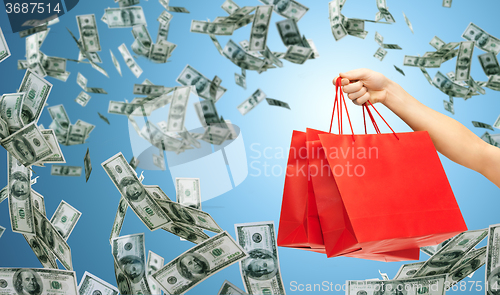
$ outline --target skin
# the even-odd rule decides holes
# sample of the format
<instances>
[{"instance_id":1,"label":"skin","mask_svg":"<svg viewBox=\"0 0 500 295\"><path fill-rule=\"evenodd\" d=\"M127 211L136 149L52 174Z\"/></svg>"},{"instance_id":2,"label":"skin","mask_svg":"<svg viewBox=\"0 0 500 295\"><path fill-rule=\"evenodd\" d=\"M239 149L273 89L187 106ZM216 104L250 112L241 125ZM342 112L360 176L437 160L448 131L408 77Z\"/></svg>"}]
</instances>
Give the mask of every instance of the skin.
<instances>
[{"instance_id":1,"label":"skin","mask_svg":"<svg viewBox=\"0 0 500 295\"><path fill-rule=\"evenodd\" d=\"M383 74L367 69L357 69L345 73L341 73L343 90L356 105L361 105L369 100L373 104L379 102L383 104L409 125L415 131L427 131L431 138L436 149L450 160L480 173L500 188L500 149L485 142L467 128L457 121L424 105L405 91L401 86L387 78ZM332 82L335 86L336 78Z\"/></svg>"}]
</instances>

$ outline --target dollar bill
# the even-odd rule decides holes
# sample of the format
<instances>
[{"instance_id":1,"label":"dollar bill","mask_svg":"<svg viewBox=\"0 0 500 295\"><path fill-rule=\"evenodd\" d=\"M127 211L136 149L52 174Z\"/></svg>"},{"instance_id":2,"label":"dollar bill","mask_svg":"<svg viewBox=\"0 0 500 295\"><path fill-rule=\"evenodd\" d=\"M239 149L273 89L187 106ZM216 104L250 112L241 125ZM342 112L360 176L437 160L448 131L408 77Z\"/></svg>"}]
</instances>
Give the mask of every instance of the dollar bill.
<instances>
[{"instance_id":1,"label":"dollar bill","mask_svg":"<svg viewBox=\"0 0 500 295\"><path fill-rule=\"evenodd\" d=\"M387 49L400 49L398 50L402 49L399 45L395 44L382 44L382 48Z\"/></svg>"},{"instance_id":2,"label":"dollar bill","mask_svg":"<svg viewBox=\"0 0 500 295\"><path fill-rule=\"evenodd\" d=\"M32 189L31 190L31 194L32 204L42 215L46 216L46 212L44 198L42 195ZM36 179L37 178L33 179L36 180Z\"/></svg>"},{"instance_id":3,"label":"dollar bill","mask_svg":"<svg viewBox=\"0 0 500 295\"><path fill-rule=\"evenodd\" d=\"M433 85L434 85L444 93L450 96L455 97L464 97L468 94L468 89L465 87L452 82L453 81L438 71L436 75L432 81Z\"/></svg>"},{"instance_id":4,"label":"dollar bill","mask_svg":"<svg viewBox=\"0 0 500 295\"><path fill-rule=\"evenodd\" d=\"M169 111L168 119L167 124L167 132L175 132L182 131L184 127L184 122L186 114L187 104L190 96L191 86L187 87L180 87L175 90L173 96L172 102Z\"/></svg>"},{"instance_id":5,"label":"dollar bill","mask_svg":"<svg viewBox=\"0 0 500 295\"><path fill-rule=\"evenodd\" d=\"M483 95L486 94L485 90L471 77L473 76L469 76L469 80L468 78L466 85L469 85L470 87L469 91L470 90L473 90L478 92Z\"/></svg>"},{"instance_id":6,"label":"dollar bill","mask_svg":"<svg viewBox=\"0 0 500 295\"><path fill-rule=\"evenodd\" d=\"M386 0L378 0L376 1L377 5L377 9L378 7L380 14L381 12L381 18L385 18L387 22L392 23L396 22L395 21L393 17L389 11L388 11L386 3Z\"/></svg>"},{"instance_id":7,"label":"dollar bill","mask_svg":"<svg viewBox=\"0 0 500 295\"><path fill-rule=\"evenodd\" d=\"M78 286L78 295L98 295L102 294L109 295L119 295L119 290L115 287L96 276L86 271L85 272Z\"/></svg>"},{"instance_id":8,"label":"dollar bill","mask_svg":"<svg viewBox=\"0 0 500 295\"><path fill-rule=\"evenodd\" d=\"M26 58L29 65L33 65L39 62L41 57L40 55L39 48L38 43L39 45L39 38L38 34L34 34L29 36L25 39L26 49Z\"/></svg>"},{"instance_id":9,"label":"dollar bill","mask_svg":"<svg viewBox=\"0 0 500 295\"><path fill-rule=\"evenodd\" d=\"M108 109L108 113L115 114L125 115L130 116L138 116L143 115L143 110L145 111L144 115L148 117L151 113L151 108L147 107L148 106L144 107L143 105L134 103L129 103L114 101L110 101Z\"/></svg>"},{"instance_id":10,"label":"dollar bill","mask_svg":"<svg viewBox=\"0 0 500 295\"><path fill-rule=\"evenodd\" d=\"M91 98L91 96L83 91L77 96L78 97L74 100L83 107L85 107L88 102Z\"/></svg>"},{"instance_id":11,"label":"dollar bill","mask_svg":"<svg viewBox=\"0 0 500 295\"><path fill-rule=\"evenodd\" d=\"M75 166L68 166L56 165L52 165L51 170L51 175L60 176L74 176L78 177L81 176L82 168L83 167Z\"/></svg>"},{"instance_id":12,"label":"dollar bill","mask_svg":"<svg viewBox=\"0 0 500 295\"><path fill-rule=\"evenodd\" d=\"M88 137L87 128L80 126L74 125L70 125L68 129L67 136L65 143L65 145L72 145L83 144Z\"/></svg>"},{"instance_id":13,"label":"dollar bill","mask_svg":"<svg viewBox=\"0 0 500 295\"><path fill-rule=\"evenodd\" d=\"M387 53L388 52L381 47L379 47L373 56L381 61L383 60Z\"/></svg>"},{"instance_id":14,"label":"dollar bill","mask_svg":"<svg viewBox=\"0 0 500 295\"><path fill-rule=\"evenodd\" d=\"M7 199L8 197L8 185L6 186L0 190L0 203Z\"/></svg>"},{"instance_id":15,"label":"dollar bill","mask_svg":"<svg viewBox=\"0 0 500 295\"><path fill-rule=\"evenodd\" d=\"M177 133L188 143L188 144L195 147L196 148L201 148L201 145L185 127L184 126L184 130Z\"/></svg>"},{"instance_id":16,"label":"dollar bill","mask_svg":"<svg viewBox=\"0 0 500 295\"><path fill-rule=\"evenodd\" d=\"M285 108L290 109L288 103L274 99L270 98L266 98L267 101L269 105L282 107Z\"/></svg>"},{"instance_id":17,"label":"dollar bill","mask_svg":"<svg viewBox=\"0 0 500 295\"><path fill-rule=\"evenodd\" d=\"M50 129L45 129L47 130L42 130L40 131L41 133L53 152L49 157L43 159L42 162L45 163L64 163L66 162L63 154L59 145L57 141L57 138L55 133L54 130Z\"/></svg>"},{"instance_id":18,"label":"dollar bill","mask_svg":"<svg viewBox=\"0 0 500 295\"><path fill-rule=\"evenodd\" d=\"M52 84L47 81L35 73L30 70L27 70L19 88L19 92L26 92L22 107L21 118L24 124L28 124L32 122L37 122L39 118L47 100L52 88Z\"/></svg>"},{"instance_id":19,"label":"dollar bill","mask_svg":"<svg viewBox=\"0 0 500 295\"><path fill-rule=\"evenodd\" d=\"M500 114L495 121L493 125L493 127L498 128L496 129L500 129Z\"/></svg>"},{"instance_id":20,"label":"dollar bill","mask_svg":"<svg viewBox=\"0 0 500 295\"><path fill-rule=\"evenodd\" d=\"M176 81L182 85L186 86L193 85L191 89L192 92L202 98L207 99L211 99L210 94L210 86L212 81L207 78L202 74L188 64L177 78ZM219 86L215 97L215 101L218 101L221 97L227 90L225 87Z\"/></svg>"},{"instance_id":21,"label":"dollar bill","mask_svg":"<svg viewBox=\"0 0 500 295\"><path fill-rule=\"evenodd\" d=\"M383 36L382 36L377 32L375 32L375 40L379 46L382 46L383 44Z\"/></svg>"},{"instance_id":22,"label":"dollar bill","mask_svg":"<svg viewBox=\"0 0 500 295\"><path fill-rule=\"evenodd\" d=\"M76 18L81 38L81 42L84 49L88 52L94 52L101 51L100 41L95 18L95 14L89 14L87 15L80 15L76 16Z\"/></svg>"},{"instance_id":23,"label":"dollar bill","mask_svg":"<svg viewBox=\"0 0 500 295\"><path fill-rule=\"evenodd\" d=\"M26 92L19 92L21 93L3 94L0 99L0 117L7 123L9 131L11 134L21 129L24 125L24 124L21 118L22 108L25 97Z\"/></svg>"},{"instance_id":24,"label":"dollar bill","mask_svg":"<svg viewBox=\"0 0 500 295\"><path fill-rule=\"evenodd\" d=\"M231 15L233 13L238 9L240 8L234 1L230 0L225 0L225 1L221 6L221 8L227 12L227 13Z\"/></svg>"},{"instance_id":25,"label":"dollar bill","mask_svg":"<svg viewBox=\"0 0 500 295\"><path fill-rule=\"evenodd\" d=\"M500 66L498 62L498 60L495 54L491 52L489 52L484 54L478 55L479 60L484 72L487 76L495 75L499 75L500 73Z\"/></svg>"},{"instance_id":26,"label":"dollar bill","mask_svg":"<svg viewBox=\"0 0 500 295\"><path fill-rule=\"evenodd\" d=\"M221 35L232 35L236 27L234 23L217 23L202 21L192 20L191 25L190 32L206 34Z\"/></svg>"},{"instance_id":27,"label":"dollar bill","mask_svg":"<svg viewBox=\"0 0 500 295\"><path fill-rule=\"evenodd\" d=\"M428 43L437 50L441 49L446 43L439 38L440 37L434 36L432 40Z\"/></svg>"},{"instance_id":28,"label":"dollar bill","mask_svg":"<svg viewBox=\"0 0 500 295\"><path fill-rule=\"evenodd\" d=\"M125 44L121 44L118 48L127 66L137 78L142 74L143 70L140 68L132 57Z\"/></svg>"},{"instance_id":29,"label":"dollar bill","mask_svg":"<svg viewBox=\"0 0 500 295\"><path fill-rule=\"evenodd\" d=\"M119 0L118 2L120 7L126 7L139 4L141 2L138 0Z\"/></svg>"},{"instance_id":30,"label":"dollar bill","mask_svg":"<svg viewBox=\"0 0 500 295\"><path fill-rule=\"evenodd\" d=\"M472 121L473 126L477 128L482 128L489 129L493 131L494 131L493 127L489 124L484 123L476 121Z\"/></svg>"},{"instance_id":31,"label":"dollar bill","mask_svg":"<svg viewBox=\"0 0 500 295\"><path fill-rule=\"evenodd\" d=\"M110 237L110 243L113 238L117 238L120 234L124 219L128 208L128 204L124 197L122 196L119 202L118 208L115 217Z\"/></svg>"},{"instance_id":32,"label":"dollar bill","mask_svg":"<svg viewBox=\"0 0 500 295\"><path fill-rule=\"evenodd\" d=\"M215 100L217 92L218 89L222 81L217 75L213 78L213 79L210 85L209 91L210 95L210 98L213 100Z\"/></svg>"},{"instance_id":33,"label":"dollar bill","mask_svg":"<svg viewBox=\"0 0 500 295\"><path fill-rule=\"evenodd\" d=\"M26 30L20 31L19 34L20 38L23 38L30 35L39 33L46 32L49 30L46 24L44 25L36 26L32 28L30 28ZM40 41L39 46L40 48L41 43Z\"/></svg>"},{"instance_id":34,"label":"dollar bill","mask_svg":"<svg viewBox=\"0 0 500 295\"><path fill-rule=\"evenodd\" d=\"M442 62L442 58L434 57L421 57L411 56L405 55L404 60L404 65L407 66L411 66L425 68L439 68Z\"/></svg>"},{"instance_id":35,"label":"dollar bill","mask_svg":"<svg viewBox=\"0 0 500 295\"><path fill-rule=\"evenodd\" d=\"M225 280L222 285L217 295L235 294L236 295L243 295L247 294L239 288L230 282L226 280Z\"/></svg>"},{"instance_id":36,"label":"dollar bill","mask_svg":"<svg viewBox=\"0 0 500 295\"><path fill-rule=\"evenodd\" d=\"M85 172L86 182L87 182L89 178L92 171L91 161L90 158L89 153L89 149L88 147L85 155L84 158L84 164Z\"/></svg>"},{"instance_id":37,"label":"dollar bill","mask_svg":"<svg viewBox=\"0 0 500 295\"><path fill-rule=\"evenodd\" d=\"M264 6L258 6L255 13L255 17L253 23L250 36L250 43L249 47L250 51L261 51L266 49L267 37L269 28L269 24L272 14L273 6L268 5ZM281 30L280 33L281 36Z\"/></svg>"},{"instance_id":38,"label":"dollar bill","mask_svg":"<svg viewBox=\"0 0 500 295\"><path fill-rule=\"evenodd\" d=\"M156 282L152 279L151 275L163 267L164 263L164 258L157 254L151 251L149 251L146 266L148 283L152 293L150 294L155 295L160 295L161 291L158 286Z\"/></svg>"},{"instance_id":39,"label":"dollar bill","mask_svg":"<svg viewBox=\"0 0 500 295\"><path fill-rule=\"evenodd\" d=\"M240 104L237 108L240 112L243 115L247 114L250 111L258 104L266 98L266 94L261 90L257 89L252 95Z\"/></svg>"},{"instance_id":40,"label":"dollar bill","mask_svg":"<svg viewBox=\"0 0 500 295\"><path fill-rule=\"evenodd\" d=\"M407 25L410 29L413 35L414 31L413 33L413 28L411 23L403 11L403 14L405 21Z\"/></svg>"},{"instance_id":41,"label":"dollar bill","mask_svg":"<svg viewBox=\"0 0 500 295\"><path fill-rule=\"evenodd\" d=\"M166 170L166 167L163 155L162 156L163 151L164 150L160 149L160 155L152 154L153 162L153 164L162 170Z\"/></svg>"},{"instance_id":42,"label":"dollar bill","mask_svg":"<svg viewBox=\"0 0 500 295\"><path fill-rule=\"evenodd\" d=\"M247 88L246 81L246 77L243 76L239 74L235 73L235 80L236 84L245 89Z\"/></svg>"},{"instance_id":43,"label":"dollar bill","mask_svg":"<svg viewBox=\"0 0 500 295\"><path fill-rule=\"evenodd\" d=\"M37 294L41 295L58 294L65 295L78 294L75 272L55 269L6 268L0 268L0 281L4 282L2 290L6 294ZM25 280L29 280L29 283L24 283ZM18 282L24 282L21 284Z\"/></svg>"},{"instance_id":44,"label":"dollar bill","mask_svg":"<svg viewBox=\"0 0 500 295\"><path fill-rule=\"evenodd\" d=\"M59 122L55 120L53 120L49 126L49 129L55 130L54 131L58 142L62 144L66 144L66 140L67 136L68 128L63 128Z\"/></svg>"},{"instance_id":45,"label":"dollar bill","mask_svg":"<svg viewBox=\"0 0 500 295\"><path fill-rule=\"evenodd\" d=\"M395 69L404 76L405 76L405 74L403 70L398 67L394 65Z\"/></svg>"},{"instance_id":46,"label":"dollar bill","mask_svg":"<svg viewBox=\"0 0 500 295\"><path fill-rule=\"evenodd\" d=\"M203 101L194 103L194 106L201 124L205 127L212 124L219 123L220 119L216 109L215 104L212 100L207 100Z\"/></svg>"},{"instance_id":47,"label":"dollar bill","mask_svg":"<svg viewBox=\"0 0 500 295\"><path fill-rule=\"evenodd\" d=\"M258 52L250 51L250 44L248 40L243 40L239 42L239 44L244 51L254 57L261 58L263 55Z\"/></svg>"},{"instance_id":48,"label":"dollar bill","mask_svg":"<svg viewBox=\"0 0 500 295\"><path fill-rule=\"evenodd\" d=\"M54 227L62 238L66 241L71 233L82 214L76 209L63 200L62 200L50 220L50 222Z\"/></svg>"},{"instance_id":49,"label":"dollar bill","mask_svg":"<svg viewBox=\"0 0 500 295\"><path fill-rule=\"evenodd\" d=\"M156 43L158 43L161 41L159 40L167 41L168 34L169 30L169 23L166 24L160 23L157 35Z\"/></svg>"},{"instance_id":50,"label":"dollar bill","mask_svg":"<svg viewBox=\"0 0 500 295\"><path fill-rule=\"evenodd\" d=\"M421 261L423 262L418 262L409 264L405 264L401 266L398 272L394 278L392 279L395 280L411 278L412 278L414 274L418 271L425 262L426 261Z\"/></svg>"},{"instance_id":51,"label":"dollar bill","mask_svg":"<svg viewBox=\"0 0 500 295\"><path fill-rule=\"evenodd\" d=\"M70 124L70 120L64 107L62 104L60 104L55 106L49 107L47 109L52 119L60 124L62 128L66 129L68 128Z\"/></svg>"},{"instance_id":52,"label":"dollar bill","mask_svg":"<svg viewBox=\"0 0 500 295\"><path fill-rule=\"evenodd\" d=\"M452 2L452 0L443 0L442 5L444 7L451 8Z\"/></svg>"},{"instance_id":53,"label":"dollar bill","mask_svg":"<svg viewBox=\"0 0 500 295\"><path fill-rule=\"evenodd\" d=\"M278 249L275 236L274 222L259 222L239 224L235 224L236 238L242 248L250 255L239 263L241 275L243 280L246 292L250 294L261 294L265 293L276 294L285 294L285 290L280 271L279 262Z\"/></svg>"},{"instance_id":54,"label":"dollar bill","mask_svg":"<svg viewBox=\"0 0 500 295\"><path fill-rule=\"evenodd\" d=\"M500 91L500 75L491 75L488 80L486 84L484 86L496 91Z\"/></svg>"},{"instance_id":55,"label":"dollar bill","mask_svg":"<svg viewBox=\"0 0 500 295\"><path fill-rule=\"evenodd\" d=\"M477 47L483 50L489 52L493 52L496 56L500 51L500 40L492 36L473 23L471 22L467 27L461 37L467 40L473 41Z\"/></svg>"},{"instance_id":56,"label":"dollar bill","mask_svg":"<svg viewBox=\"0 0 500 295\"><path fill-rule=\"evenodd\" d=\"M33 214L33 206L31 194L31 187L30 183L31 175L31 171L14 158L9 152L8 155L8 190L7 188L9 203L9 209L12 231L28 235L35 235L35 228Z\"/></svg>"},{"instance_id":57,"label":"dollar bill","mask_svg":"<svg viewBox=\"0 0 500 295\"><path fill-rule=\"evenodd\" d=\"M133 94L145 95L150 96L159 96L165 93L166 87L159 85L138 84L134 84L134 87Z\"/></svg>"},{"instance_id":58,"label":"dollar bill","mask_svg":"<svg viewBox=\"0 0 500 295\"><path fill-rule=\"evenodd\" d=\"M483 229L479 230L473 230L464 232L456 236L422 265L420 269L414 275L415 278L425 276L437 274L445 274L461 259L473 248L486 237L488 233L488 229Z\"/></svg>"},{"instance_id":59,"label":"dollar bill","mask_svg":"<svg viewBox=\"0 0 500 295\"><path fill-rule=\"evenodd\" d=\"M445 109L446 110L451 113L454 114L455 114L454 107L454 103L449 101L443 100L443 104Z\"/></svg>"},{"instance_id":60,"label":"dollar bill","mask_svg":"<svg viewBox=\"0 0 500 295\"><path fill-rule=\"evenodd\" d=\"M158 204L147 192L139 181L135 172L128 164L121 152L120 152L107 160L101 164L106 172L122 195L127 201L129 205L132 209L150 230L154 230L171 221L170 218L165 214Z\"/></svg>"},{"instance_id":61,"label":"dollar bill","mask_svg":"<svg viewBox=\"0 0 500 295\"><path fill-rule=\"evenodd\" d=\"M229 16L224 19L224 22L227 23L236 23L240 21L247 16L256 9L256 7L250 6L246 6L236 10Z\"/></svg>"},{"instance_id":62,"label":"dollar bill","mask_svg":"<svg viewBox=\"0 0 500 295\"><path fill-rule=\"evenodd\" d=\"M310 9L294 0L284 1L262 0L258 0L267 5L273 5L273 9L275 12L283 17L290 19L294 19L295 21L299 21L305 14L309 10Z\"/></svg>"},{"instance_id":63,"label":"dollar bill","mask_svg":"<svg viewBox=\"0 0 500 295\"><path fill-rule=\"evenodd\" d=\"M442 274L438 275L429 276L418 278L409 278L386 281L382 280L378 281L371 281L367 280L363 281L356 281L348 280L346 283L346 295L365 294L369 295L393 293L402 293L414 295L415 294L438 295L444 295L446 290L445 283L447 279L447 274Z\"/></svg>"},{"instance_id":64,"label":"dollar bill","mask_svg":"<svg viewBox=\"0 0 500 295\"><path fill-rule=\"evenodd\" d=\"M120 283L118 279L117 280L121 294L152 294L147 281L145 269L146 264L145 249L144 233L139 234L135 234L123 236L112 239L111 243L112 247L112 252L116 265L121 269L122 273L130 284L128 286L127 291L120 287Z\"/></svg>"},{"instance_id":65,"label":"dollar bill","mask_svg":"<svg viewBox=\"0 0 500 295\"><path fill-rule=\"evenodd\" d=\"M176 186L177 198L176 199L178 203L198 210L202 210L201 205L200 178L176 178L175 181Z\"/></svg>"},{"instance_id":66,"label":"dollar bill","mask_svg":"<svg viewBox=\"0 0 500 295\"><path fill-rule=\"evenodd\" d=\"M157 19L157 21L164 25L168 25L173 17L174 16L167 11L162 11L160 15Z\"/></svg>"},{"instance_id":67,"label":"dollar bill","mask_svg":"<svg viewBox=\"0 0 500 295\"><path fill-rule=\"evenodd\" d=\"M280 36L285 46L298 45L302 45L302 38L298 28L298 26L295 20L291 19L285 19L285 20L277 22L276 23L278 30ZM258 49L261 50L265 50L263 49Z\"/></svg>"},{"instance_id":68,"label":"dollar bill","mask_svg":"<svg viewBox=\"0 0 500 295\"><path fill-rule=\"evenodd\" d=\"M5 228L1 226L0 227L0 238L2 236L5 231Z\"/></svg>"},{"instance_id":69,"label":"dollar bill","mask_svg":"<svg viewBox=\"0 0 500 295\"><path fill-rule=\"evenodd\" d=\"M18 60L17 65L17 69L20 70L24 69L28 69L29 66L27 61L25 60Z\"/></svg>"},{"instance_id":70,"label":"dollar bill","mask_svg":"<svg viewBox=\"0 0 500 295\"><path fill-rule=\"evenodd\" d=\"M142 24L141 25L137 25L132 28L132 33L135 39L139 40L143 45L149 48L151 46L152 42L152 40L148 31L146 25Z\"/></svg>"},{"instance_id":71,"label":"dollar bill","mask_svg":"<svg viewBox=\"0 0 500 295\"><path fill-rule=\"evenodd\" d=\"M23 165L27 167L33 164L41 161L51 156L55 152L46 141L34 122L27 125L20 130L10 135L1 142L2 146L18 160Z\"/></svg>"},{"instance_id":72,"label":"dollar bill","mask_svg":"<svg viewBox=\"0 0 500 295\"><path fill-rule=\"evenodd\" d=\"M183 144L183 142L176 139L164 133L155 125L149 120L140 131L140 135L147 140L152 144L158 148L164 150L176 151L180 149Z\"/></svg>"},{"instance_id":73,"label":"dollar bill","mask_svg":"<svg viewBox=\"0 0 500 295\"><path fill-rule=\"evenodd\" d=\"M121 77L122 76L121 67L118 61L115 56L111 50L110 48L110 53L112 60L113 64L119 73Z\"/></svg>"},{"instance_id":74,"label":"dollar bill","mask_svg":"<svg viewBox=\"0 0 500 295\"><path fill-rule=\"evenodd\" d=\"M306 48L298 45L291 45L293 46L289 46L284 58L285 59L293 63L299 64L303 64L307 59L309 59L313 52L314 51L310 48Z\"/></svg>"},{"instance_id":75,"label":"dollar bill","mask_svg":"<svg viewBox=\"0 0 500 295\"><path fill-rule=\"evenodd\" d=\"M157 199L158 204L162 207L164 211L168 216L171 219L176 223L180 223L187 226L196 227L218 233L222 232L222 229L220 227L211 216L211 215L203 211L199 210L186 206L180 204L169 200L161 200Z\"/></svg>"},{"instance_id":76,"label":"dollar bill","mask_svg":"<svg viewBox=\"0 0 500 295\"><path fill-rule=\"evenodd\" d=\"M492 135L487 132L485 132L481 137L481 139L489 144L499 147L500 147L500 138L498 142L494 139Z\"/></svg>"},{"instance_id":77,"label":"dollar bill","mask_svg":"<svg viewBox=\"0 0 500 295\"><path fill-rule=\"evenodd\" d=\"M7 121L6 123L0 116L0 142L1 140L2 139L8 137L10 133L9 132Z\"/></svg>"},{"instance_id":78,"label":"dollar bill","mask_svg":"<svg viewBox=\"0 0 500 295\"><path fill-rule=\"evenodd\" d=\"M483 265L485 264L486 258L486 247L481 247L483 248L471 250L467 255L461 262L457 263L458 266L455 267L450 271L448 280L447 281L447 285L452 286L473 273Z\"/></svg>"},{"instance_id":79,"label":"dollar bill","mask_svg":"<svg viewBox=\"0 0 500 295\"><path fill-rule=\"evenodd\" d=\"M65 73L50 73L52 72L47 73L47 75L59 80L63 82L66 82L69 77L70 74L71 73L66 71Z\"/></svg>"},{"instance_id":80,"label":"dollar bill","mask_svg":"<svg viewBox=\"0 0 500 295\"><path fill-rule=\"evenodd\" d=\"M241 48L233 41L230 39L223 50L222 54L234 63L234 64L243 69L250 70L259 70L265 65L265 61L255 57L246 52Z\"/></svg>"},{"instance_id":81,"label":"dollar bill","mask_svg":"<svg viewBox=\"0 0 500 295\"><path fill-rule=\"evenodd\" d=\"M485 294L492 295L497 294L500 287L498 279L500 275L500 224L489 225L488 231L488 235L486 257L486 261L485 280L486 284L485 288L487 292Z\"/></svg>"},{"instance_id":82,"label":"dollar bill","mask_svg":"<svg viewBox=\"0 0 500 295\"><path fill-rule=\"evenodd\" d=\"M106 117L98 112L97 112L100 118L101 119L107 123L109 126L110 124L110 123L108 119L106 118L108 117Z\"/></svg>"},{"instance_id":83,"label":"dollar bill","mask_svg":"<svg viewBox=\"0 0 500 295\"><path fill-rule=\"evenodd\" d=\"M470 78L470 73L474 43L473 41L464 41L460 43L459 53L457 59L455 75L455 81L466 81Z\"/></svg>"},{"instance_id":84,"label":"dollar bill","mask_svg":"<svg viewBox=\"0 0 500 295\"><path fill-rule=\"evenodd\" d=\"M131 6L133 7L109 8L105 9L105 15L107 23L109 28L120 28L131 27L142 24L146 25L146 19L142 7L138 6Z\"/></svg>"},{"instance_id":85,"label":"dollar bill","mask_svg":"<svg viewBox=\"0 0 500 295\"><path fill-rule=\"evenodd\" d=\"M55 259L53 254L48 249L43 246L38 237L37 237L33 235L27 235L23 234L24 237L33 251L44 268L46 268L57 269L58 267Z\"/></svg>"},{"instance_id":86,"label":"dollar bill","mask_svg":"<svg viewBox=\"0 0 500 295\"><path fill-rule=\"evenodd\" d=\"M41 61L45 71L46 71L47 75L64 74L66 71L66 67L67 59L63 58L55 57L51 57L44 55L42 55L42 57Z\"/></svg>"},{"instance_id":87,"label":"dollar bill","mask_svg":"<svg viewBox=\"0 0 500 295\"><path fill-rule=\"evenodd\" d=\"M247 257L246 253L233 239L227 232L223 232L195 246L168 263L155 273L152 276L160 285L163 290L171 294L181 294L187 292L201 282L217 272Z\"/></svg>"}]
</instances>

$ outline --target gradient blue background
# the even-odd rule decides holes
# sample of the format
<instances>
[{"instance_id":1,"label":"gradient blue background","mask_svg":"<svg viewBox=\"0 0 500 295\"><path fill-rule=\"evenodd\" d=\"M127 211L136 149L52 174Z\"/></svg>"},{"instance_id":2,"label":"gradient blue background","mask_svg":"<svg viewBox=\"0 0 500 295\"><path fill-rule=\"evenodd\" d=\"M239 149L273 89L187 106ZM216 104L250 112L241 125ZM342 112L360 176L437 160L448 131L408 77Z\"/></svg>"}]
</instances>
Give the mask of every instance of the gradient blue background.
<instances>
[{"instance_id":1,"label":"gradient blue background","mask_svg":"<svg viewBox=\"0 0 500 295\"><path fill-rule=\"evenodd\" d=\"M76 178L50 176L50 168L33 167L40 179L32 188L45 196L47 215L51 217L62 198L83 213L68 241L72 250L73 264L79 281L86 270L115 285L112 254L108 240L120 196L117 190L99 164L120 151L130 160L132 154L126 117L107 114L108 100L133 100L132 85L149 78L153 83L172 87L178 84L174 80L188 63L209 78L217 74L228 91L217 103L219 113L240 127L244 135L248 164L263 169L264 164L277 167L273 176L249 167L249 177L235 189L202 204L203 208L212 215L221 227L234 236L234 223L274 220L276 227L279 223L285 169L292 130L303 130L307 127L325 130L329 127L334 91L331 81L340 72L363 67L381 72L401 85L412 95L429 107L453 117L480 136L485 130L472 127L471 121L476 120L492 124L500 112L500 98L497 92L486 88L486 95L474 97L467 101L455 97L455 116L444 110L442 101L448 97L427 83L419 68L402 67L403 55L417 55L434 50L428 43L435 34L446 42L463 40L461 35L469 23L473 22L494 36L500 37L500 28L497 21L500 1L453 1L452 9L444 8L440 0L410 1L388 0L388 6L396 21L393 25L365 23L369 33L365 40L349 36L337 42L333 39L328 20L328 0L301 0L310 10L299 22L300 32L316 44L320 57L301 66L284 61L284 67L261 73L247 72L247 91L234 84L234 73L241 70L218 53L208 36L189 32L191 19L204 20L228 15L219 7L223 1L171 0L171 6L185 6L191 14L174 13L167 40L178 45L168 64L154 64L141 57L136 60L144 72L137 80L126 66L116 47L125 42L129 50L133 39L130 29L109 29L100 19L105 8L119 6L112 1L82 0L74 9L61 18L61 22L53 26L41 49L47 55L77 59L78 51L65 26L78 36L75 15L95 13L102 49L103 66L109 74L109 79L87 65L68 62L67 70L72 73L66 83L47 77L54 86L47 103L51 106L63 103L72 122L82 119L97 126L84 145L62 147L68 165L82 166L86 148L90 148L93 171L87 184L83 176ZM302 293L290 291L290 283L320 284L324 281L341 284L348 280L379 278L378 269L392 277L404 262L385 263L344 257L328 259L322 254L279 247L281 274L288 294ZM440 157L469 229L480 229L499 222L500 201L498 188L479 174ZM11 232L7 201L0 204L0 224L8 229L0 239L0 267L42 267L22 236ZM164 231L150 232L129 209L122 230L122 235L145 232L146 251L151 250L164 257L166 263L194 245ZM13 93L19 86L25 72L17 70L17 60L25 58L25 44L18 34L11 33L6 14L2 9L0 13L0 24L13 55L0 64L0 93ZM239 268L236 264L214 275L194 288L189 294L216 294L225 278L243 289ZM269 97L288 102L292 110L269 106L264 101L244 117L235 108L260 87ZM348 0L342 11L346 17L373 19L377 10L375 0ZM88 86L105 88L109 95L94 94L84 109L73 101L82 89L75 83L78 71L88 78ZM170 197L175 198L175 188L168 171L144 171L144 184L158 184ZM159 27L156 19L163 9L157 0L141 1L148 21L148 29L154 41ZM390 50L382 62L372 57L378 47L374 39L375 30L382 34L385 43L398 43L404 50ZM285 51L274 23L283 19L274 13L267 43L272 51ZM397 132L411 131L407 125L382 105L377 108ZM475 47L471 74L477 82L487 80L476 57L483 52ZM363 132L361 109L349 103L349 108L357 134ZM238 42L249 38L251 25L228 37L218 37L222 47L230 38ZM6 186L6 151L0 151L0 187ZM109 52L110 48L117 57L122 67L123 78L114 69ZM258 0L236 0L239 7L261 5ZM455 58L441 66L441 72L446 73L455 69ZM38 121L47 128L52 120L45 110ZM469 281L484 281L484 266ZM415 34L411 33L403 18L403 10L412 22ZM99 119L98 111L110 118L111 126ZM403 68L407 76L400 75L392 65ZM265 156L260 154L266 147L270 148ZM437 196L430 196L425 202L432 202ZM432 78L437 70L429 69ZM380 124L383 133L389 130Z\"/></svg>"}]
</instances>

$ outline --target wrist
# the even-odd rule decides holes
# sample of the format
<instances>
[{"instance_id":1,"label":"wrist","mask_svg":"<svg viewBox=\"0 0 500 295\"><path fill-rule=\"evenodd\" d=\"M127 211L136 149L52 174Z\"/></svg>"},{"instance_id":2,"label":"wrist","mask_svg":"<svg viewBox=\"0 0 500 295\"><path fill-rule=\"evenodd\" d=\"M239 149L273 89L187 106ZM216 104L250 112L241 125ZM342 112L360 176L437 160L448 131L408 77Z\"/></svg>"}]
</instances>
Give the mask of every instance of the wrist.
<instances>
[{"instance_id":1,"label":"wrist","mask_svg":"<svg viewBox=\"0 0 500 295\"><path fill-rule=\"evenodd\" d=\"M402 99L401 98L401 92L400 94L401 87L400 85L389 79L387 79L387 83L385 88L386 92L386 96L382 104L391 109L391 105L392 106L398 103L398 100Z\"/></svg>"}]
</instances>

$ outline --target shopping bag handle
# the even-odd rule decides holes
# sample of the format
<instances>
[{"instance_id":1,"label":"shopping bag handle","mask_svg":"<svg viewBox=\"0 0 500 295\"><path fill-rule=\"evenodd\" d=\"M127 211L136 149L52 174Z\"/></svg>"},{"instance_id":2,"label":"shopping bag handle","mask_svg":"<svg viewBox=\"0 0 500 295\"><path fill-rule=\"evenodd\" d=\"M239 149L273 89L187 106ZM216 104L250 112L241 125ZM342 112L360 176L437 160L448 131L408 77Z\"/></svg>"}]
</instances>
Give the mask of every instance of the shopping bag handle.
<instances>
[{"instance_id":1,"label":"shopping bag handle","mask_svg":"<svg viewBox=\"0 0 500 295\"><path fill-rule=\"evenodd\" d=\"M373 108L386 124L390 129L396 138L399 140L399 138L395 132L387 122L373 105L369 100L363 104L363 114L365 109L365 107L375 128L378 134L380 134L381 133L375 120L369 108L367 102ZM366 121L365 123L365 134L366 132Z\"/></svg>"}]
</instances>

